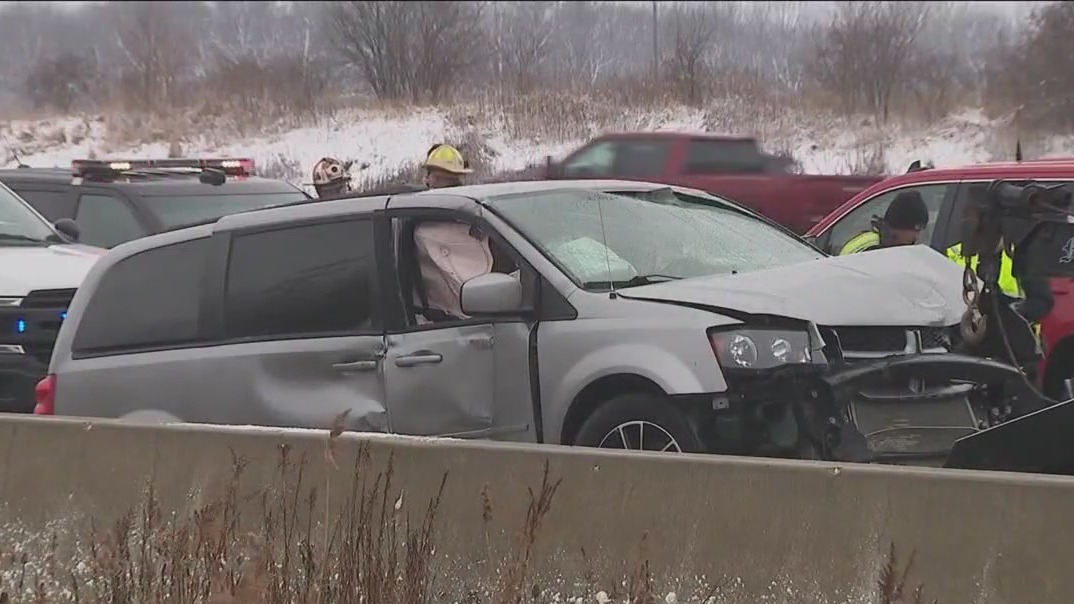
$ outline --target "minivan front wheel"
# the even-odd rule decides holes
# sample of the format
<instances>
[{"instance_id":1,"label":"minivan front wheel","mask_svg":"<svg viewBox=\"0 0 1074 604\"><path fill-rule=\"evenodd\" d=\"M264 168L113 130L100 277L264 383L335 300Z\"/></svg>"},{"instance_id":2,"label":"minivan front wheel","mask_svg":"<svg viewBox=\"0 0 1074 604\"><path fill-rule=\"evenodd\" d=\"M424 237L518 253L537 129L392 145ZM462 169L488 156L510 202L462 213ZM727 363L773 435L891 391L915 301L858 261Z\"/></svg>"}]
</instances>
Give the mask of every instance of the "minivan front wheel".
<instances>
[{"instance_id":1,"label":"minivan front wheel","mask_svg":"<svg viewBox=\"0 0 1074 604\"><path fill-rule=\"evenodd\" d=\"M667 397L644 393L619 395L602 404L584 421L573 444L601 448L697 453L706 451L702 442L686 417L674 407Z\"/></svg>"}]
</instances>

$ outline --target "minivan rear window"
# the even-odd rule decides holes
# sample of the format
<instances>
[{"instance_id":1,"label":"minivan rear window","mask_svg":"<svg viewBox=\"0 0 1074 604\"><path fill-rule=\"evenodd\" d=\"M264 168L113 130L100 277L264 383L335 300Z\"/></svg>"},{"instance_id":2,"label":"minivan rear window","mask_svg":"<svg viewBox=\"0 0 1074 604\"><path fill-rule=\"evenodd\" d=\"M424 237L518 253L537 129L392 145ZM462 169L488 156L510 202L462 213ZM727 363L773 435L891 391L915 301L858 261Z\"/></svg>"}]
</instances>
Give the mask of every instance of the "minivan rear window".
<instances>
[{"instance_id":1,"label":"minivan rear window","mask_svg":"<svg viewBox=\"0 0 1074 604\"><path fill-rule=\"evenodd\" d=\"M194 224L210 221L232 214L301 202L310 200L305 194L298 190L294 191L267 193L218 193L203 195L143 195L142 203L158 218L164 230L171 230Z\"/></svg>"},{"instance_id":2,"label":"minivan rear window","mask_svg":"<svg viewBox=\"0 0 1074 604\"><path fill-rule=\"evenodd\" d=\"M209 238L205 237L145 251L119 261L106 272L92 296L80 320L72 346L73 353L90 353L187 343L197 340L202 278L210 249Z\"/></svg>"}]
</instances>

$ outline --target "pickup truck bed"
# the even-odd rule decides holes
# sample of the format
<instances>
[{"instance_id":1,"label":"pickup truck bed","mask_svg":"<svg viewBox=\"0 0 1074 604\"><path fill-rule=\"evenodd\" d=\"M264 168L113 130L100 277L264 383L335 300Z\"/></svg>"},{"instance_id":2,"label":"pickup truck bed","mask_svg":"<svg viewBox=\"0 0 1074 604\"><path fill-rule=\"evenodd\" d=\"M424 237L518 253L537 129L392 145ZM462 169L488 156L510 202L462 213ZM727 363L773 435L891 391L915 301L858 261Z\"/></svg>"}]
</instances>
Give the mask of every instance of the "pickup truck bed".
<instances>
[{"instance_id":1,"label":"pickup truck bed","mask_svg":"<svg viewBox=\"0 0 1074 604\"><path fill-rule=\"evenodd\" d=\"M567 156L562 162L553 163L549 157L541 179L612 178L642 180L703 190L749 207L801 235L851 197L882 180L883 176L801 175L787 172L789 161L763 153L755 139L672 132L648 132L602 135Z\"/></svg>"}]
</instances>

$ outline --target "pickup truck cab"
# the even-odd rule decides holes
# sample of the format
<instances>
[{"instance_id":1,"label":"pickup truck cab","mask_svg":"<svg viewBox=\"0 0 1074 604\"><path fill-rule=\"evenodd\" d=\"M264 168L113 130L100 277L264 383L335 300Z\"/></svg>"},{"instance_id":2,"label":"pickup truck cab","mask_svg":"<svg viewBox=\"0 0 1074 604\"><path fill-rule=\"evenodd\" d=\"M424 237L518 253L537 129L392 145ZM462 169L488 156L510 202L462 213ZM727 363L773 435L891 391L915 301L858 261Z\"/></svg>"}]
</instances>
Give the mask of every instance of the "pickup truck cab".
<instances>
[{"instance_id":1,"label":"pickup truck cab","mask_svg":"<svg viewBox=\"0 0 1074 604\"><path fill-rule=\"evenodd\" d=\"M764 154L755 138L672 132L609 133L596 138L557 163L547 158L543 179L551 180L574 179L628 179L688 187L733 200L777 222L800 235L857 193L882 180L882 176L805 175L789 173L791 159Z\"/></svg>"},{"instance_id":2,"label":"pickup truck cab","mask_svg":"<svg viewBox=\"0 0 1074 604\"><path fill-rule=\"evenodd\" d=\"M35 405L35 384L45 375L56 338L71 299L94 263L104 254L105 250L80 244L78 226L71 221L62 219L52 224L0 182L0 413L30 413Z\"/></svg>"},{"instance_id":3,"label":"pickup truck cab","mask_svg":"<svg viewBox=\"0 0 1074 604\"><path fill-rule=\"evenodd\" d=\"M918 170L890 178L869 188L848 201L810 230L805 237L826 253L838 254L843 245L853 237L869 228L872 217L882 215L895 196L901 191L912 190L919 192L929 209L930 221L919 242L941 252L959 241L959 230L967 202L980 189L997 179L1009 180L1019 185L1029 181L1065 183L1074 190L1074 159L1059 159L985 164L966 167ZM1045 350L1044 369L1042 377L1045 394L1053 398L1068 398L1066 380L1074 378L1074 278L1052 278L1052 287L1055 303L1053 310L1041 323L1041 334Z\"/></svg>"}]
</instances>

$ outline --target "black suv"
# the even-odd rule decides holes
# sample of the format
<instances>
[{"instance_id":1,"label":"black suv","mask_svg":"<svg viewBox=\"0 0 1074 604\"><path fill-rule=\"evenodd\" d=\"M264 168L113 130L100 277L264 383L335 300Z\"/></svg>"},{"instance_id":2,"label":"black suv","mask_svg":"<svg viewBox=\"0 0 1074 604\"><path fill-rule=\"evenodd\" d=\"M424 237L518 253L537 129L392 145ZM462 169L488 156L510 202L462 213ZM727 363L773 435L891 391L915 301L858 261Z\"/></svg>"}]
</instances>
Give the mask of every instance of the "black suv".
<instances>
[{"instance_id":1,"label":"black suv","mask_svg":"<svg viewBox=\"0 0 1074 604\"><path fill-rule=\"evenodd\" d=\"M0 170L0 181L20 196L52 223L68 218L77 223L79 243L108 249L126 241L216 219L225 215L273 206L310 201L311 196L288 182L253 176L254 162L249 159L226 158L221 159L95 160L75 160L71 169L21 167Z\"/></svg>"}]
</instances>

